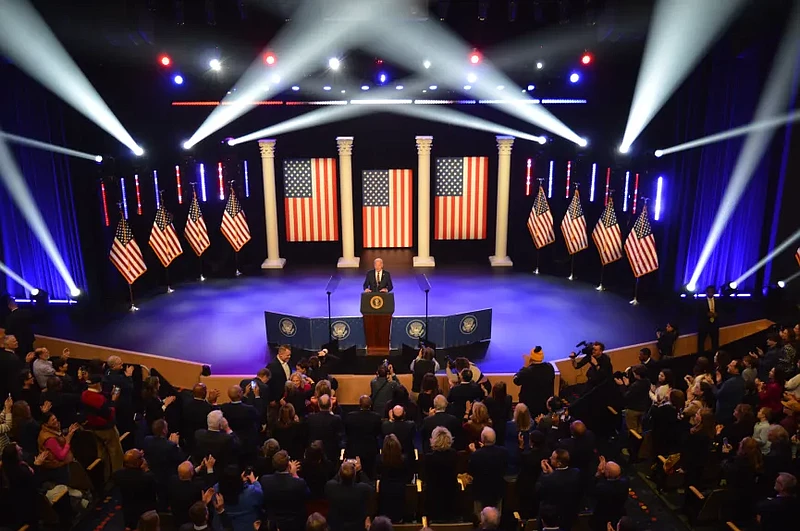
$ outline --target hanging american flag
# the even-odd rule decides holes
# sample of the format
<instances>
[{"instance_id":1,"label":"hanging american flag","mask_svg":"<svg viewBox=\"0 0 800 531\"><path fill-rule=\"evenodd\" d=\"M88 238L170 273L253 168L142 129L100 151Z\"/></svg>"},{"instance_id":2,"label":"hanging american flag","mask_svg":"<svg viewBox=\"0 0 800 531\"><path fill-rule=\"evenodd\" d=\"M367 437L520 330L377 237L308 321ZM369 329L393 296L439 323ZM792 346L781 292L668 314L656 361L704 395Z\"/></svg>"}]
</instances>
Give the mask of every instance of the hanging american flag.
<instances>
[{"instance_id":1,"label":"hanging american flag","mask_svg":"<svg viewBox=\"0 0 800 531\"><path fill-rule=\"evenodd\" d=\"M797 251L796 249L795 257L798 263L799 266L800 264L800 247L798 247Z\"/></svg>"},{"instance_id":2,"label":"hanging american flag","mask_svg":"<svg viewBox=\"0 0 800 531\"><path fill-rule=\"evenodd\" d=\"M487 235L488 173L488 157L450 157L452 158L436 158L435 208L434 238L440 240L486 239Z\"/></svg>"},{"instance_id":3,"label":"hanging american flag","mask_svg":"<svg viewBox=\"0 0 800 531\"><path fill-rule=\"evenodd\" d=\"M128 283L131 284L147 270L141 251L134 239L132 231L124 217L121 217L117 227L115 235L110 252L110 259L112 263L120 272Z\"/></svg>"},{"instance_id":4,"label":"hanging american flag","mask_svg":"<svg viewBox=\"0 0 800 531\"><path fill-rule=\"evenodd\" d=\"M554 222L551 211L548 204L544 189L540 184L538 192L528 219L527 225L536 248L540 249L549 244L554 242L555 238L554 231Z\"/></svg>"},{"instance_id":5,"label":"hanging american flag","mask_svg":"<svg viewBox=\"0 0 800 531\"><path fill-rule=\"evenodd\" d=\"M412 246L412 169L391 169L389 170L367 170L362 172L363 205L362 210L363 244L364 248L400 248Z\"/></svg>"},{"instance_id":6,"label":"hanging american flag","mask_svg":"<svg viewBox=\"0 0 800 531\"><path fill-rule=\"evenodd\" d=\"M567 211L561 223L561 229L564 236L568 251L570 255L574 254L588 247L588 241L585 218L581 206L578 189L576 189L573 196Z\"/></svg>"},{"instance_id":7,"label":"hanging american flag","mask_svg":"<svg viewBox=\"0 0 800 531\"><path fill-rule=\"evenodd\" d=\"M244 211L232 187L230 192L222 218L221 225L221 231L237 253L251 238Z\"/></svg>"},{"instance_id":8,"label":"hanging american flag","mask_svg":"<svg viewBox=\"0 0 800 531\"><path fill-rule=\"evenodd\" d=\"M612 198L610 198L604 209L598 222L592 233L592 238L598 249L602 264L605 265L621 259L623 247L620 228L614 211Z\"/></svg>"},{"instance_id":9,"label":"hanging american flag","mask_svg":"<svg viewBox=\"0 0 800 531\"><path fill-rule=\"evenodd\" d=\"M195 192L189 208L189 212L184 234L191 247L197 256L201 256L206 249L210 246L210 241L207 229L197 198L196 192Z\"/></svg>"},{"instance_id":10,"label":"hanging american flag","mask_svg":"<svg viewBox=\"0 0 800 531\"><path fill-rule=\"evenodd\" d=\"M154 251L164 267L168 267L173 260L183 252L175 229L172 222L172 216L166 211L163 202L158 207L149 240L149 244Z\"/></svg>"},{"instance_id":11,"label":"hanging american flag","mask_svg":"<svg viewBox=\"0 0 800 531\"><path fill-rule=\"evenodd\" d=\"M646 204L642 210L625 242L625 250L635 276L637 278L649 273L658 269L658 259L655 245L655 241L648 218Z\"/></svg>"},{"instance_id":12,"label":"hanging american flag","mask_svg":"<svg viewBox=\"0 0 800 531\"><path fill-rule=\"evenodd\" d=\"M284 180L286 235L287 241L335 241L339 240L338 227L338 211L336 165L336 158L313 158L311 159L294 159L284 161Z\"/></svg>"}]
</instances>

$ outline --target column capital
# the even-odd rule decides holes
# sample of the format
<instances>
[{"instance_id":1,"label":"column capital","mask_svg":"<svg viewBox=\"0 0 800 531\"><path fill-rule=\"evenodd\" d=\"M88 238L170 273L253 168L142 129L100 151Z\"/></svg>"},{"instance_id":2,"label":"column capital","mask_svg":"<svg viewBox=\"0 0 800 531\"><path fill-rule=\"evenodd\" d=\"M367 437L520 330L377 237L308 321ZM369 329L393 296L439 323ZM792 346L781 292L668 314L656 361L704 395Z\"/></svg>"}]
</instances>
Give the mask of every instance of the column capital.
<instances>
[{"instance_id":1,"label":"column capital","mask_svg":"<svg viewBox=\"0 0 800 531\"><path fill-rule=\"evenodd\" d=\"M258 142L262 159L263 158L274 158L274 156L276 141L275 139L262 139L258 141Z\"/></svg>"},{"instance_id":2,"label":"column capital","mask_svg":"<svg viewBox=\"0 0 800 531\"><path fill-rule=\"evenodd\" d=\"M515 138L511 136L502 136L498 135L496 137L498 149L498 153L501 155L510 155Z\"/></svg>"},{"instance_id":3,"label":"column capital","mask_svg":"<svg viewBox=\"0 0 800 531\"><path fill-rule=\"evenodd\" d=\"M354 137L336 137L339 155L348 156L352 155L352 149Z\"/></svg>"},{"instance_id":4,"label":"column capital","mask_svg":"<svg viewBox=\"0 0 800 531\"><path fill-rule=\"evenodd\" d=\"M418 155L430 155L433 140L433 136L416 136L415 138L417 147Z\"/></svg>"}]
</instances>

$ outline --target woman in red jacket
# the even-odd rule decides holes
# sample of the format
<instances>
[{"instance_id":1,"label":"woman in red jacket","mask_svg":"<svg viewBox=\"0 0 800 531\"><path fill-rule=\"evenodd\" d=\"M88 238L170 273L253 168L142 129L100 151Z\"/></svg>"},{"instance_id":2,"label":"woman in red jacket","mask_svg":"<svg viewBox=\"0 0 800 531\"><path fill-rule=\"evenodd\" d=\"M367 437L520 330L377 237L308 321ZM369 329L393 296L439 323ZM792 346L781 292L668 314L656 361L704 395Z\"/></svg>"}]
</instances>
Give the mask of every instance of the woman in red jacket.
<instances>
[{"instance_id":1,"label":"woman in red jacket","mask_svg":"<svg viewBox=\"0 0 800 531\"><path fill-rule=\"evenodd\" d=\"M776 414L781 415L783 408L781 402L785 384L786 376L783 370L778 367L770 369L769 376L769 381L766 383L756 380L759 393L759 400L761 407L766 407L770 409Z\"/></svg>"}]
</instances>

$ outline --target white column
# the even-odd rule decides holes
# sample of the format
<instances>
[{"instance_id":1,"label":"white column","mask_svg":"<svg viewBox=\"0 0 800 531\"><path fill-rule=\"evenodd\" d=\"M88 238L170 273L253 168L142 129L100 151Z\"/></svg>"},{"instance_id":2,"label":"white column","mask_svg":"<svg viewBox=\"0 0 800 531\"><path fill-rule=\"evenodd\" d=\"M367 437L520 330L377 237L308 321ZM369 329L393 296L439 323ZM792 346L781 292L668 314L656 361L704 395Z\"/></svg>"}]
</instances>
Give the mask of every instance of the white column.
<instances>
[{"instance_id":1,"label":"white column","mask_svg":"<svg viewBox=\"0 0 800 531\"><path fill-rule=\"evenodd\" d=\"M341 220L342 224L341 230L342 240L342 255L338 261L337 268L359 268L360 257L354 257L354 236L352 170L352 155L353 137L336 137L339 155Z\"/></svg>"},{"instance_id":2,"label":"white column","mask_svg":"<svg viewBox=\"0 0 800 531\"><path fill-rule=\"evenodd\" d=\"M507 254L508 217L510 185L510 159L514 138L510 136L497 136L498 154L498 171L497 204L496 231L495 254L488 259L493 267L510 267L514 265Z\"/></svg>"},{"instance_id":3,"label":"white column","mask_svg":"<svg viewBox=\"0 0 800 531\"><path fill-rule=\"evenodd\" d=\"M262 264L262 269L281 269L287 261L279 256L279 243L275 178L274 156L276 139L264 139L258 141L261 155L265 212L266 241L267 245L267 258Z\"/></svg>"},{"instance_id":4,"label":"white column","mask_svg":"<svg viewBox=\"0 0 800 531\"><path fill-rule=\"evenodd\" d=\"M413 267L435 267L435 260L430 254L430 158L433 136L417 136L416 141L418 157L418 255L413 257Z\"/></svg>"}]
</instances>

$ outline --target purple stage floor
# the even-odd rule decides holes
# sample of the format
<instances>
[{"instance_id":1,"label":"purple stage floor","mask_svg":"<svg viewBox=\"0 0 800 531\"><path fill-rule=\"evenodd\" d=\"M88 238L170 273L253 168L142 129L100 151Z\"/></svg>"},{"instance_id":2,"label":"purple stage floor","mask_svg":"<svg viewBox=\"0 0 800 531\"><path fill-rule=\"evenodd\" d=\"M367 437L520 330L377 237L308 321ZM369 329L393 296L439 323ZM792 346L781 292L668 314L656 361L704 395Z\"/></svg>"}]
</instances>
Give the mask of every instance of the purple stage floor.
<instances>
[{"instance_id":1,"label":"purple stage floor","mask_svg":"<svg viewBox=\"0 0 800 531\"><path fill-rule=\"evenodd\" d=\"M332 271L267 271L263 275L211 280L177 285L174 293L157 295L136 302L141 311L106 315L80 327L71 326L66 319L55 319L39 328L40 333L96 344L210 364L215 374L251 374L264 365L268 355L263 311L268 310L304 316L326 316L325 285ZM480 367L486 372L514 372L520 367L522 354L535 345L542 345L549 361L565 357L580 340L601 340L610 348L652 340L656 327L661 327L669 319L678 319L682 333L690 332L694 318L676 307L655 301L637 306L629 306L629 297L607 291L598 293L590 283L521 272L491 270L487 267L481 270L436 268L427 274L431 282L430 315L457 313L489 307L493 309L492 339ZM414 271L394 270L393 276L397 315L424 315L424 294L419 290ZM332 315L358 315L363 271L339 271L343 281L332 298Z\"/></svg>"}]
</instances>

